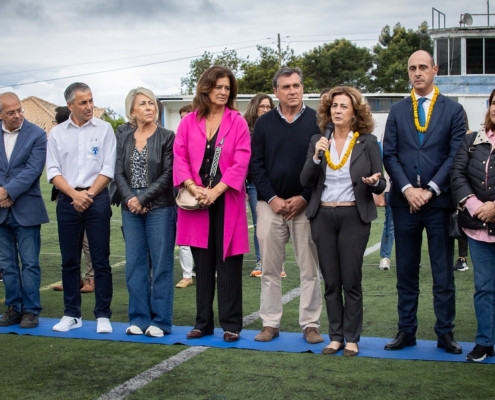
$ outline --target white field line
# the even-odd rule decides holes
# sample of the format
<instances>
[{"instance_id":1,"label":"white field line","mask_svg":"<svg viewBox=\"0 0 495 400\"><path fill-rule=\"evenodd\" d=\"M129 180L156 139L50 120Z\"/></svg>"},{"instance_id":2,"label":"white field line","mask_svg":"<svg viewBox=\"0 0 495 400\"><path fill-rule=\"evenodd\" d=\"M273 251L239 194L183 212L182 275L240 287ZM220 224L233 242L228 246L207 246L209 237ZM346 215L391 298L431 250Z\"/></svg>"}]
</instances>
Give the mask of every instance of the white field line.
<instances>
[{"instance_id":1,"label":"white field line","mask_svg":"<svg viewBox=\"0 0 495 400\"><path fill-rule=\"evenodd\" d=\"M112 400L123 399L134 392L138 390L155 379L172 370L186 361L205 351L209 347L204 347L194 346L196 347L191 347L169 358L118 386L113 389L109 392L100 396L98 400Z\"/></svg>"},{"instance_id":2,"label":"white field line","mask_svg":"<svg viewBox=\"0 0 495 400\"><path fill-rule=\"evenodd\" d=\"M125 382L104 395L100 396L98 400L116 400L123 399L165 373L171 371L176 367L187 361L209 348L196 346L183 351L156 365L148 370ZM284 305L300 296L300 287L296 287L281 297ZM243 327L247 326L259 318L259 310L243 318ZM380 242L366 249L365 256L377 251L380 247Z\"/></svg>"}]
</instances>

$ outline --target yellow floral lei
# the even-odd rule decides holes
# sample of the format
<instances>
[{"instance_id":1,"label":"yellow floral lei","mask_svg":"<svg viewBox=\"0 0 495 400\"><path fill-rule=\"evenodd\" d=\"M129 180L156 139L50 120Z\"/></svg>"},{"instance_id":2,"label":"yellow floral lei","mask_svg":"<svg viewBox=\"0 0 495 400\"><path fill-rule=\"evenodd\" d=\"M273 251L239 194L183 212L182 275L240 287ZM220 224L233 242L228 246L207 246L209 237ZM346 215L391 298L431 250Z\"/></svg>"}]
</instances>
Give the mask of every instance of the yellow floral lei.
<instances>
[{"instance_id":1,"label":"yellow floral lei","mask_svg":"<svg viewBox=\"0 0 495 400\"><path fill-rule=\"evenodd\" d=\"M418 103L415 94L414 89L412 89L411 94L412 101L413 105L414 121L417 131L424 133L426 132L429 124L433 109L439 94L439 90L438 87L434 86L434 93L429 108L425 124L424 126L421 126L419 122L418 109Z\"/></svg>"},{"instance_id":2,"label":"yellow floral lei","mask_svg":"<svg viewBox=\"0 0 495 400\"><path fill-rule=\"evenodd\" d=\"M332 163L330 153L328 148L325 152L325 155L326 161L329 167L334 170L337 170L343 167L347 161L351 153L359 135L359 132L356 131L353 135L353 137L348 147L348 148L343 157L338 165Z\"/></svg>"}]
</instances>

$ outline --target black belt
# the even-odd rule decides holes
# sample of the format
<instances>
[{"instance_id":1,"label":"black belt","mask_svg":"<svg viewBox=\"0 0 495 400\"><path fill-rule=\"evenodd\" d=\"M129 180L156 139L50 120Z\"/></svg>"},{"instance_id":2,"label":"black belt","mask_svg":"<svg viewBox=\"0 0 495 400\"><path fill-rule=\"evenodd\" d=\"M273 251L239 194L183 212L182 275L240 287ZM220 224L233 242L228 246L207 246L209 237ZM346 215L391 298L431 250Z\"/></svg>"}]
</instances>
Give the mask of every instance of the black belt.
<instances>
[{"instance_id":1,"label":"black belt","mask_svg":"<svg viewBox=\"0 0 495 400\"><path fill-rule=\"evenodd\" d=\"M77 190L75 191L86 191L90 189L90 187L83 188L77 187L73 189Z\"/></svg>"}]
</instances>

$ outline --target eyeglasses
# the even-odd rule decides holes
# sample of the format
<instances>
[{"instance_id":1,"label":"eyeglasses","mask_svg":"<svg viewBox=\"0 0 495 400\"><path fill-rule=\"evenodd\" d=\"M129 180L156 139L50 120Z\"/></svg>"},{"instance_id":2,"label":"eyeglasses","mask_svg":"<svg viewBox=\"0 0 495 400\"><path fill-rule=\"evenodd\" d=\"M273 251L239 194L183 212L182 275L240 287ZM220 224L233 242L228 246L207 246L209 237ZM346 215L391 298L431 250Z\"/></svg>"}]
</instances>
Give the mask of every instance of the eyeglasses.
<instances>
[{"instance_id":1,"label":"eyeglasses","mask_svg":"<svg viewBox=\"0 0 495 400\"><path fill-rule=\"evenodd\" d=\"M269 105L259 105L258 108L264 110L268 110L268 111L272 109L273 108Z\"/></svg>"},{"instance_id":2,"label":"eyeglasses","mask_svg":"<svg viewBox=\"0 0 495 400\"><path fill-rule=\"evenodd\" d=\"M19 109L7 112L4 114L7 115L8 117L12 117L17 114L22 115L24 113L24 109L21 108Z\"/></svg>"}]
</instances>

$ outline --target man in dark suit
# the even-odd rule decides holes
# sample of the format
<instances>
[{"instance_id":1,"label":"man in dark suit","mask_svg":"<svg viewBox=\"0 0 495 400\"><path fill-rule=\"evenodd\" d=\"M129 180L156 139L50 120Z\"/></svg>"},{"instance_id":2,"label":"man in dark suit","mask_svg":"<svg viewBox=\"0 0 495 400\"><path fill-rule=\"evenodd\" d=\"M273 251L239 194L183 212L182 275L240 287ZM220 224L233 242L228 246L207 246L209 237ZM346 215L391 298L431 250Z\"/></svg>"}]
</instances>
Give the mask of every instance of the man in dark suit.
<instances>
[{"instance_id":1,"label":"man in dark suit","mask_svg":"<svg viewBox=\"0 0 495 400\"><path fill-rule=\"evenodd\" d=\"M450 190L450 173L454 158L466 132L462 106L440 94L433 81L438 69L429 53L421 50L412 54L408 62L409 78L413 87L411 96L392 106L386 125L383 146L385 168L390 176L392 183L389 199L392 208L395 231L396 248L399 331L394 339L385 346L385 350L397 350L416 345L417 313L419 290L419 275L423 230L426 229L433 280L434 310L437 319L434 328L438 338L437 346L450 353L460 354L463 350L454 340L453 332L455 313L455 286L452 266L454 243L448 234L449 216L453 208Z\"/></svg>"},{"instance_id":2,"label":"man in dark suit","mask_svg":"<svg viewBox=\"0 0 495 400\"><path fill-rule=\"evenodd\" d=\"M20 328L32 328L38 326L38 315L42 311L39 292L41 277L39 261L41 223L48 223L48 217L41 194L39 180L45 164L47 140L45 131L24 119L21 102L14 93L5 93L0 95L0 116L2 120L2 140L0 140L0 265L4 266L3 277L5 288L5 303L8 308L0 320L0 326L8 326L20 323ZM18 255L22 264L22 273L19 267Z\"/></svg>"}]
</instances>

